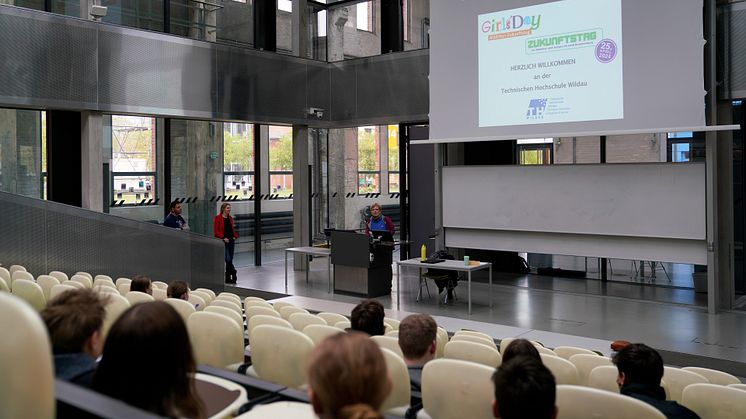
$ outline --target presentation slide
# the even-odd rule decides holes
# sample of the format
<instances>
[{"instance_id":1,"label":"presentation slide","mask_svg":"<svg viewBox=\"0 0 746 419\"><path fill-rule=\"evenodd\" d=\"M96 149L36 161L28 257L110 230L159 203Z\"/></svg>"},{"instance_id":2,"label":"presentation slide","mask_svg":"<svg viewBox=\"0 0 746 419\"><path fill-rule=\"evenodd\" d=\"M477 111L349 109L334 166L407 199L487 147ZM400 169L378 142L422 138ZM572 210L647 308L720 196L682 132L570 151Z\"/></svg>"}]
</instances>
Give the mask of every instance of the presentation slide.
<instances>
[{"instance_id":1,"label":"presentation slide","mask_svg":"<svg viewBox=\"0 0 746 419\"><path fill-rule=\"evenodd\" d=\"M624 119L622 9L621 0L564 0L544 4L479 14L477 21L479 127L493 127L564 122Z\"/></svg>"}]
</instances>

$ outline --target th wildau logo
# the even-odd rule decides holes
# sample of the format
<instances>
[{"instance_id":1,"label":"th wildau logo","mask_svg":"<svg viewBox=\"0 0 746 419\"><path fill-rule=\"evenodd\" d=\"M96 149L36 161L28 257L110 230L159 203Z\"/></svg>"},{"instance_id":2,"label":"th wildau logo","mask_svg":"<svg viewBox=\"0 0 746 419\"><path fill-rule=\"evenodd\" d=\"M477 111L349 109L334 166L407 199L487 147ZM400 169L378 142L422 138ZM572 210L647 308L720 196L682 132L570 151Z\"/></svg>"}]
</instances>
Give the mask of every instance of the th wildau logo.
<instances>
[{"instance_id":1,"label":"th wildau logo","mask_svg":"<svg viewBox=\"0 0 746 419\"><path fill-rule=\"evenodd\" d=\"M541 15L531 16L512 15L514 16L504 17L500 19L494 19L483 21L481 27L482 32L486 34L494 34L508 31L525 29L536 30L540 27L541 19Z\"/></svg>"}]
</instances>

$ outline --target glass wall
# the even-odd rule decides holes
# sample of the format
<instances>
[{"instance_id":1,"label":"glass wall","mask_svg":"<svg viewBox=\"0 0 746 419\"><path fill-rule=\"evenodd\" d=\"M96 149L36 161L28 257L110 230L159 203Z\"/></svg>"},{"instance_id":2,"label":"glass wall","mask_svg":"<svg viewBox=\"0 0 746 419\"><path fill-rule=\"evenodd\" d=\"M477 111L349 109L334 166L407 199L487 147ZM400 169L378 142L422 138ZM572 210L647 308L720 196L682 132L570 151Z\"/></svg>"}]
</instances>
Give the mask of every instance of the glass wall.
<instances>
[{"instance_id":1,"label":"glass wall","mask_svg":"<svg viewBox=\"0 0 746 419\"><path fill-rule=\"evenodd\" d=\"M120 205L143 205L154 202L157 195L156 169L157 165L156 130L156 118L121 115L111 115L112 148L111 161L112 183L112 200Z\"/></svg>"},{"instance_id":2,"label":"glass wall","mask_svg":"<svg viewBox=\"0 0 746 419\"><path fill-rule=\"evenodd\" d=\"M388 142L387 146L388 160L388 189L389 193L393 193L400 192L399 157L399 125L388 125Z\"/></svg>"},{"instance_id":3,"label":"glass wall","mask_svg":"<svg viewBox=\"0 0 746 419\"><path fill-rule=\"evenodd\" d=\"M269 126L269 145L268 149L269 155L269 192L274 195L273 199L282 198L288 198L292 197L293 191L293 179L292 128L280 126Z\"/></svg>"},{"instance_id":4,"label":"glass wall","mask_svg":"<svg viewBox=\"0 0 746 419\"><path fill-rule=\"evenodd\" d=\"M357 160L358 166L358 188L357 193L361 194L370 193L380 193L380 138L377 126L358 127L358 141L357 148L358 156Z\"/></svg>"},{"instance_id":5,"label":"glass wall","mask_svg":"<svg viewBox=\"0 0 746 419\"><path fill-rule=\"evenodd\" d=\"M223 7L216 10L216 38L217 42L228 43L247 46L253 45L254 41L253 4L253 0L224 0L217 3Z\"/></svg>"},{"instance_id":6,"label":"glass wall","mask_svg":"<svg viewBox=\"0 0 746 419\"><path fill-rule=\"evenodd\" d=\"M106 16L102 18L102 22L115 24L142 29L162 32L164 30L163 5L163 0L101 0L101 5L107 7L107 12ZM60 7L64 7L64 12L76 16L79 12L74 11L74 5L65 1L61 1ZM171 0L173 5L175 0Z\"/></svg>"},{"instance_id":7,"label":"glass wall","mask_svg":"<svg viewBox=\"0 0 746 419\"><path fill-rule=\"evenodd\" d=\"M44 196L44 180L42 168L42 140L44 132L42 128L42 111L7 109L2 108L0 112L0 190L29 197L40 198Z\"/></svg>"},{"instance_id":8,"label":"glass wall","mask_svg":"<svg viewBox=\"0 0 746 419\"><path fill-rule=\"evenodd\" d=\"M430 0L403 0L403 23L404 45L404 50L411 50L429 48L429 32L430 24L429 11Z\"/></svg>"}]
</instances>

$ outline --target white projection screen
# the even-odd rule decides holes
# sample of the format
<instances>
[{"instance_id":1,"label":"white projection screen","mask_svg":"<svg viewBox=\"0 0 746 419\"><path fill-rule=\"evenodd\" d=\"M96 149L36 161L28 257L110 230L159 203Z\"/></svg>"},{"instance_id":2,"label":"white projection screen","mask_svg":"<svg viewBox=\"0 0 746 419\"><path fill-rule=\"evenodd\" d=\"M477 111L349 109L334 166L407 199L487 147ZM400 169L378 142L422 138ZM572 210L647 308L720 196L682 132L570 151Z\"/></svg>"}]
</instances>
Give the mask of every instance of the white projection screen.
<instances>
[{"instance_id":1,"label":"white projection screen","mask_svg":"<svg viewBox=\"0 0 746 419\"><path fill-rule=\"evenodd\" d=\"M594 135L617 132L698 127L705 125L704 106L702 5L700 0L570 0L552 1L530 0L431 0L430 95L430 137L434 140L473 140Z\"/></svg>"}]
</instances>

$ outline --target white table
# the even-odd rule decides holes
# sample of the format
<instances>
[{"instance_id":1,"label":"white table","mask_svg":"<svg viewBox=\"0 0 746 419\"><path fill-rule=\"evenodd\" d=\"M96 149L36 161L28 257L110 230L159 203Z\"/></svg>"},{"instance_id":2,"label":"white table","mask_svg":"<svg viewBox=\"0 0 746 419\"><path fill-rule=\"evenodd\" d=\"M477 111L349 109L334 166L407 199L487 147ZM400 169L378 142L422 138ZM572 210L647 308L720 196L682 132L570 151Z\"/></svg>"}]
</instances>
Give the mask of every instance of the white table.
<instances>
[{"instance_id":1,"label":"white table","mask_svg":"<svg viewBox=\"0 0 746 419\"><path fill-rule=\"evenodd\" d=\"M306 259L306 281L308 284L309 276L310 264L309 258L310 256L323 257L327 257L329 285L329 293L332 293L331 259L330 256L332 251L328 248L316 247L294 247L285 249L285 293L288 294L288 270L287 266L288 258L288 253L296 253L305 255Z\"/></svg>"},{"instance_id":2,"label":"white table","mask_svg":"<svg viewBox=\"0 0 746 419\"><path fill-rule=\"evenodd\" d=\"M418 268L421 276L422 269L434 269L467 272L468 276L468 314L471 314L471 294L472 272L481 269L489 269L489 283L490 307L492 307L492 265L488 262L480 262L476 265L465 265L463 261L459 260L446 260L442 262L433 264L429 263L422 263L420 258L414 258L402 261L396 261L397 267L397 310L399 309L400 303L401 287L400 289L401 266Z\"/></svg>"}]
</instances>

